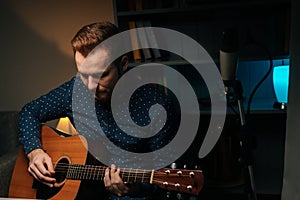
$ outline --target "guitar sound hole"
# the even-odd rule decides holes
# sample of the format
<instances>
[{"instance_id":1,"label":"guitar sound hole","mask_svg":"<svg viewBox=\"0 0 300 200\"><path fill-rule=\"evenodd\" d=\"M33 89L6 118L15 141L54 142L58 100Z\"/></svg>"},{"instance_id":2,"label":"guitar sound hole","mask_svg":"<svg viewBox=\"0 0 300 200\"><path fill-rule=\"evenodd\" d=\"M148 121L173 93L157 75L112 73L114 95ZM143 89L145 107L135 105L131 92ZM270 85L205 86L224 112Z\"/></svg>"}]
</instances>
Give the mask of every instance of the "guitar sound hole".
<instances>
[{"instance_id":1,"label":"guitar sound hole","mask_svg":"<svg viewBox=\"0 0 300 200\"><path fill-rule=\"evenodd\" d=\"M68 167L70 163L70 162L69 158L65 157L62 157L58 162L55 167L55 172L54 177L56 180L55 187L59 187L65 182L68 169Z\"/></svg>"}]
</instances>

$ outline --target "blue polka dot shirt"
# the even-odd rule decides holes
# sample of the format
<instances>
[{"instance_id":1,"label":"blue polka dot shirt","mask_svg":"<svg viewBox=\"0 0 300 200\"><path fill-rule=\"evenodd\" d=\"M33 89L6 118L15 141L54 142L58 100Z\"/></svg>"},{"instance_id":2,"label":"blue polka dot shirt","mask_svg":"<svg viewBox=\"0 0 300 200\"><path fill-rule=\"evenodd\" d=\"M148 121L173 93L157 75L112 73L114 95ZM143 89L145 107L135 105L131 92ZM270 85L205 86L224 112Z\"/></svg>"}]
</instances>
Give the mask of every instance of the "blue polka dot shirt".
<instances>
[{"instance_id":1,"label":"blue polka dot shirt","mask_svg":"<svg viewBox=\"0 0 300 200\"><path fill-rule=\"evenodd\" d=\"M132 95L130 99L129 106L130 119L135 122L138 126L147 126L151 121L149 114L149 110L153 104L159 104L163 106L167 113L167 119L162 129L156 134L150 137L143 138L134 136L126 132L120 128L115 121L110 108L93 99L94 108L86 104L87 99L86 94L80 94L87 91L77 91L74 93L74 85L78 82L82 84L78 77L73 77L70 81L66 82L48 93L30 102L23 107L19 114L19 141L24 145L25 155L37 148L42 148L40 137L40 132L42 123L63 117L69 117L76 128L76 121L81 120L81 115L78 119L74 119L73 106L81 106L85 116L89 116L95 111L97 119L97 124L92 126L100 126L107 138L117 146L127 151L134 152L150 152L161 148L170 142L177 130L180 120L177 103L174 99L170 91L167 96L158 86L148 84L137 89ZM80 95L80 100L75 103L71 102L75 95ZM118 113L122 116L122 110ZM82 118L82 120L88 120L88 118ZM129 102L124 102L126 106ZM159 112L155 114L159 115Z\"/></svg>"}]
</instances>

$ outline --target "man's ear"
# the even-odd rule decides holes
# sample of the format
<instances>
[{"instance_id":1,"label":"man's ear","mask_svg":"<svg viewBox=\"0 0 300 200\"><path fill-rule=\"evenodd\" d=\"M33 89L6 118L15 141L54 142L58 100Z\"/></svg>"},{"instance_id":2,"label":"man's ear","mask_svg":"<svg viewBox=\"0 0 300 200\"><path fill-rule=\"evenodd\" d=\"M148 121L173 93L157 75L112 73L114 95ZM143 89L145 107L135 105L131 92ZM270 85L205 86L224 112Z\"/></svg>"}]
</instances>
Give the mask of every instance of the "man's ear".
<instances>
[{"instance_id":1,"label":"man's ear","mask_svg":"<svg viewBox=\"0 0 300 200\"><path fill-rule=\"evenodd\" d=\"M123 56L121 60L121 66L120 71L122 75L127 69L128 67L128 57L127 56Z\"/></svg>"}]
</instances>

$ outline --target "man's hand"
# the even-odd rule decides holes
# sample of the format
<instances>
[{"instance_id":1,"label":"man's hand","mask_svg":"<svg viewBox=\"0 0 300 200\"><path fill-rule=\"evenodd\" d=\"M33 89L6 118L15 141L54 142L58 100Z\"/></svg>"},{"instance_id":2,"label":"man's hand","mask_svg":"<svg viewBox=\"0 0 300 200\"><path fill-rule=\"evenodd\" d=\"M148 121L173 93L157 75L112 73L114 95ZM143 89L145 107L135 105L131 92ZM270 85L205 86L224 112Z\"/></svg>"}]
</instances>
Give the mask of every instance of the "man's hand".
<instances>
[{"instance_id":1,"label":"man's hand","mask_svg":"<svg viewBox=\"0 0 300 200\"><path fill-rule=\"evenodd\" d=\"M121 196L128 193L128 188L122 180L120 176L120 170L119 167L117 170L115 165L111 165L111 168L107 168L105 172L104 180L104 184L107 189L108 190L113 193L119 196Z\"/></svg>"},{"instance_id":2,"label":"man's hand","mask_svg":"<svg viewBox=\"0 0 300 200\"><path fill-rule=\"evenodd\" d=\"M27 156L29 160L29 165L28 170L29 172L33 177L49 187L53 187L53 186L56 181L56 179L51 177L55 172L53 168L52 160L51 159L47 153L46 153L41 149L35 149L27 155Z\"/></svg>"}]
</instances>

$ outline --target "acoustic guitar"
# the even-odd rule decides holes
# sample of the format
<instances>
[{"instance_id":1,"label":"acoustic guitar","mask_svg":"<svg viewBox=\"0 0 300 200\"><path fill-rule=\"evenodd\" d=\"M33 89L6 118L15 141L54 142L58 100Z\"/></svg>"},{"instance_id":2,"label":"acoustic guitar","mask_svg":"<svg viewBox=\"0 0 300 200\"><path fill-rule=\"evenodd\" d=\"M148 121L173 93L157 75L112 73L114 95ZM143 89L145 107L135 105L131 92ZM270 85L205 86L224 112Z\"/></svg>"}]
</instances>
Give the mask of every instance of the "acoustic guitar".
<instances>
[{"instance_id":1,"label":"acoustic guitar","mask_svg":"<svg viewBox=\"0 0 300 200\"><path fill-rule=\"evenodd\" d=\"M38 182L31 176L27 170L28 166L28 161L24 154L23 148L20 149L14 169L10 186L9 197L15 198L46 199L75 199L80 186L81 180L102 180L107 166L86 165L86 160L88 151L86 139L80 135L74 135L67 137L63 137L61 133L43 124L41 134L41 139L43 148L51 157L54 165L56 182L53 188L51 188ZM166 168L158 170L149 170L125 168L121 170L120 175L123 181L130 182L140 182L154 184L163 189L194 195L198 195L203 186L203 175L201 170L172 169Z\"/></svg>"}]
</instances>

